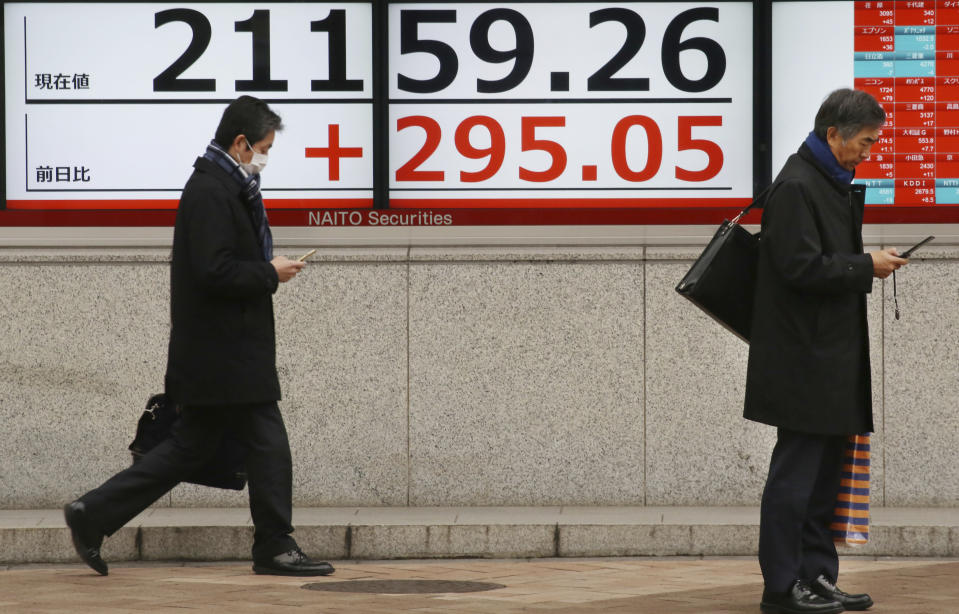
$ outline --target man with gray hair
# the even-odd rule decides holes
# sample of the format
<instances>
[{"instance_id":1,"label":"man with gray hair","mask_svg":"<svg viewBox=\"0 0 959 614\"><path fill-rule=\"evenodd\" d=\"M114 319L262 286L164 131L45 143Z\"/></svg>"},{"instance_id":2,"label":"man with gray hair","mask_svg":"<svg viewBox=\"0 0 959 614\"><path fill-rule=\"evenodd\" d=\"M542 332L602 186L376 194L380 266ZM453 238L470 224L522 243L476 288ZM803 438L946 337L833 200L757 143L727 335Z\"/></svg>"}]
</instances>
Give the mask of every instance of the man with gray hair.
<instances>
[{"instance_id":1,"label":"man with gray hair","mask_svg":"<svg viewBox=\"0 0 959 614\"><path fill-rule=\"evenodd\" d=\"M843 453L849 436L873 431L866 303L874 278L884 278L906 263L894 248L864 254L862 236L865 186L851 184L856 166L869 157L870 149L878 140L886 114L874 98L864 91L842 89L832 92L821 105L812 132L787 162L769 190L762 214L760 251L747 374L744 417L779 429L761 505L759 560L765 584L760 610L767 613L837 613L846 610L865 610L874 603L867 594L851 595L836 588L839 563L830 525L840 485Z\"/></svg>"}]
</instances>

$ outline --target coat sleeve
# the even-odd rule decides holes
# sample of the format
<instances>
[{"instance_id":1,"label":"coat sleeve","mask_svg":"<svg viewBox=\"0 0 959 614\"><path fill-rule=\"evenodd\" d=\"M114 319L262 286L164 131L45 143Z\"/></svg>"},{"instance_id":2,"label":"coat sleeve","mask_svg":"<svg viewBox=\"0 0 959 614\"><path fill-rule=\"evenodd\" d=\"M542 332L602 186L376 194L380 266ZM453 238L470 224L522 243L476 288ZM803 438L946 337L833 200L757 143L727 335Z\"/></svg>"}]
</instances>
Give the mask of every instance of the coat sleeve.
<instances>
[{"instance_id":1,"label":"coat sleeve","mask_svg":"<svg viewBox=\"0 0 959 614\"><path fill-rule=\"evenodd\" d=\"M871 293L873 269L871 256L867 254L845 253L824 254L820 234L808 195L801 182L794 180L786 182L775 191L765 205L764 218L761 241L770 259L772 266L787 284L801 291L828 294L855 293Z\"/></svg>"},{"instance_id":2,"label":"coat sleeve","mask_svg":"<svg viewBox=\"0 0 959 614\"><path fill-rule=\"evenodd\" d=\"M225 196L216 190L210 189L193 193L188 204L187 236L192 274L203 290L212 295L230 298L244 298L271 294L276 291L279 281L276 270L271 263L260 260L242 260L237 257L237 235L236 222L230 214L230 204Z\"/></svg>"}]
</instances>

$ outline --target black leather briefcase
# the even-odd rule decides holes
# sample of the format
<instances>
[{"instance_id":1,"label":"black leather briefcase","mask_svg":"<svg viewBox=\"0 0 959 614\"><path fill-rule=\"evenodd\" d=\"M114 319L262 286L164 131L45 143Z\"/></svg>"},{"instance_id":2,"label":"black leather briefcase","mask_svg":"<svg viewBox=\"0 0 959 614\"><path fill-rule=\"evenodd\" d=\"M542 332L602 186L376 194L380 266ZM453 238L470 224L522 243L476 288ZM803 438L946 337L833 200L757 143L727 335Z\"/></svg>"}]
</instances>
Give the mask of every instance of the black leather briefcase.
<instances>
[{"instance_id":1,"label":"black leather briefcase","mask_svg":"<svg viewBox=\"0 0 959 614\"><path fill-rule=\"evenodd\" d=\"M185 481L202 485L225 489L242 490L246 484L245 462L248 452L246 445L237 439L230 428L227 428L216 452L207 463ZM129 448L133 456L133 462L137 463L144 455L171 435L171 430L179 417L178 409L165 394L157 394L150 397L145 410L138 421L135 437Z\"/></svg>"}]
</instances>

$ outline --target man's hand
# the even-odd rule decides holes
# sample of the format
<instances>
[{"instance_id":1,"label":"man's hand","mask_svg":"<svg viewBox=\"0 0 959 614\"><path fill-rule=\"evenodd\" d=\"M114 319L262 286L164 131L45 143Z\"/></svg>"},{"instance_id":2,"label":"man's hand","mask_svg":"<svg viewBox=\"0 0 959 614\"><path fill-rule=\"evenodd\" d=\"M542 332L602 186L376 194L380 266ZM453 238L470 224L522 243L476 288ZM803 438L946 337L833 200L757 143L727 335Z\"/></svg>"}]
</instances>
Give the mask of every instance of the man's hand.
<instances>
[{"instance_id":1,"label":"man's hand","mask_svg":"<svg viewBox=\"0 0 959 614\"><path fill-rule=\"evenodd\" d=\"M884 279L893 273L892 272L909 262L907 259L899 258L896 248L886 248L886 249L869 253L873 261L874 277Z\"/></svg>"},{"instance_id":2,"label":"man's hand","mask_svg":"<svg viewBox=\"0 0 959 614\"><path fill-rule=\"evenodd\" d=\"M283 256L276 256L271 262L277 272L280 282L285 282L291 279L301 270L305 267L305 263L289 259Z\"/></svg>"}]
</instances>

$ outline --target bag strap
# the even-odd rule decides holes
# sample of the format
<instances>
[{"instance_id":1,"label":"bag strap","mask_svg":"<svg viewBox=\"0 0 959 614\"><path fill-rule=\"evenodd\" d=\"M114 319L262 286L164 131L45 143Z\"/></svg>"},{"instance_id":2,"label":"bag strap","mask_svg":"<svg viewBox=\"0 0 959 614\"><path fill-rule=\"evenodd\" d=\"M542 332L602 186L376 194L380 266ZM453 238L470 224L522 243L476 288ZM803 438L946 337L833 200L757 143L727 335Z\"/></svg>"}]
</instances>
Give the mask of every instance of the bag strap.
<instances>
[{"instance_id":1,"label":"bag strap","mask_svg":"<svg viewBox=\"0 0 959 614\"><path fill-rule=\"evenodd\" d=\"M731 221L732 224L737 224L741 218L747 214L752 209L758 205L764 198L769 191L770 191L774 184L770 184L744 209L734 218Z\"/></svg>"}]
</instances>

